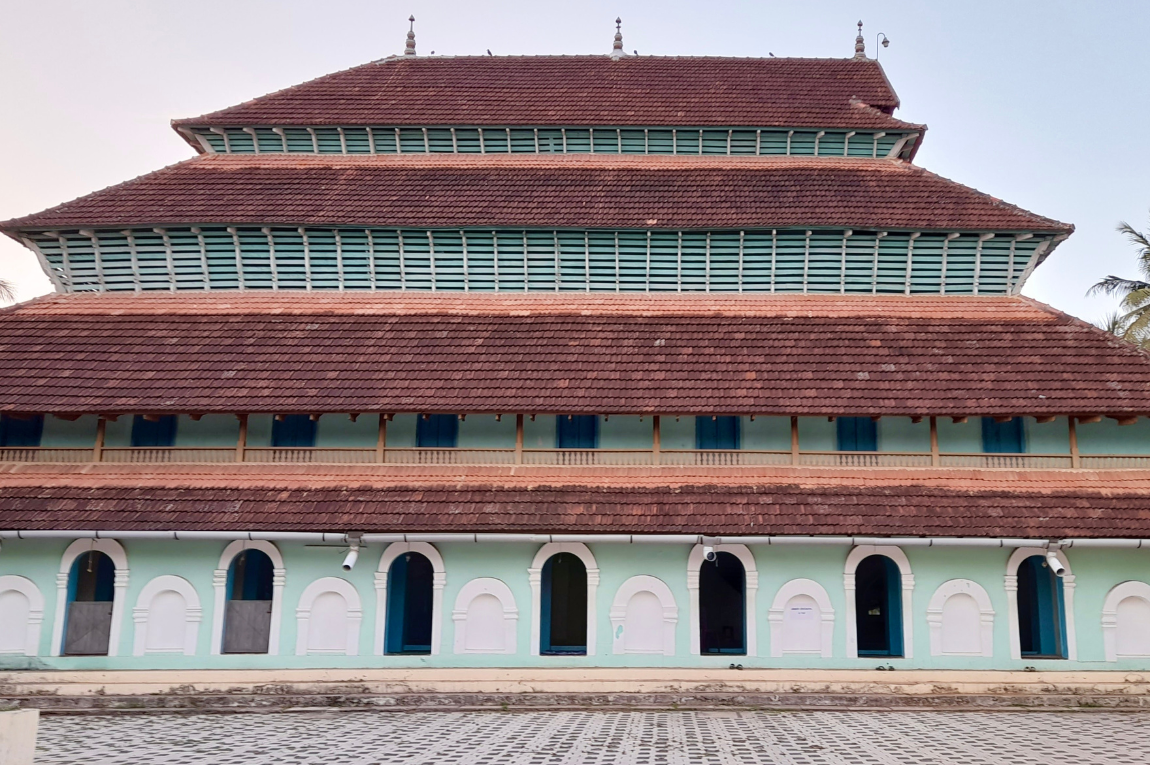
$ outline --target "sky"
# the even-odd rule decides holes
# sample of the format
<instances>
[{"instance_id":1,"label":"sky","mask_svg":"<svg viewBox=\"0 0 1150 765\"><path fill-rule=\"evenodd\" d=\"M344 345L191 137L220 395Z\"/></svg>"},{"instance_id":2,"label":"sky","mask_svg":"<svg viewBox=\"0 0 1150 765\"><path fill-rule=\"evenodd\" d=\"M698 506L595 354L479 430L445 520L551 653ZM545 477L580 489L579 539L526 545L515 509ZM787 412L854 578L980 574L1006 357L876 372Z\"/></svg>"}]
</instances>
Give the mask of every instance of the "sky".
<instances>
[{"instance_id":1,"label":"sky","mask_svg":"<svg viewBox=\"0 0 1150 765\"><path fill-rule=\"evenodd\" d=\"M1032 276L1023 293L1092 322L1114 309L1113 299L1085 296L1089 286L1108 273L1135 275L1135 251L1115 229L1120 220L1150 230L1150 107L1145 74L1150 71L1150 0L1007 0L900 0L896 2L761 0L583 0L579 3L440 0L200 0L190 3L131 0L0 0L0 221L43 209L190 157L193 151L169 126L170 119L196 116L328 73L402 52L410 15L415 14L419 54L606 54L610 50L616 16L622 16L625 48L643 55L695 55L845 57L852 55L857 20L863 20L868 53L873 56L880 31L892 41L878 55L903 103L896 117L930 126L916 162L932 171L1043 215L1076 224L1077 230ZM0 278L14 283L21 301L51 290L32 253L6 237L0 237Z\"/></svg>"}]
</instances>

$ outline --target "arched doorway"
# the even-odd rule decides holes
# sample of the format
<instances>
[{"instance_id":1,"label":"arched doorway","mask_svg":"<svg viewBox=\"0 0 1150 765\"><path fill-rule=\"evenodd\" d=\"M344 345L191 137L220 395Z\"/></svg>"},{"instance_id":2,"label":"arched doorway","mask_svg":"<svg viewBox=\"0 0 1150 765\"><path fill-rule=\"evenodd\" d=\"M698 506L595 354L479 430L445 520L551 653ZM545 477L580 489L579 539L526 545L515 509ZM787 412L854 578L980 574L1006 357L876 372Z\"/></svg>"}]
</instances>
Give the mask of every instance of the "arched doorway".
<instances>
[{"instance_id":1,"label":"arched doorway","mask_svg":"<svg viewBox=\"0 0 1150 765\"><path fill-rule=\"evenodd\" d=\"M63 650L64 655L108 655L109 651L114 601L115 564L106 553L96 550L91 550L76 557L71 566L68 577L66 626Z\"/></svg>"},{"instance_id":2,"label":"arched doorway","mask_svg":"<svg viewBox=\"0 0 1150 765\"><path fill-rule=\"evenodd\" d=\"M900 657L904 656L901 573L899 567L892 559L884 555L871 555L862 560L855 571L855 613L858 656Z\"/></svg>"},{"instance_id":3,"label":"arched doorway","mask_svg":"<svg viewBox=\"0 0 1150 765\"><path fill-rule=\"evenodd\" d=\"M549 557L542 568L541 583L540 650L541 655L585 655L587 651L587 569L580 557L571 552L561 552Z\"/></svg>"},{"instance_id":4,"label":"arched doorway","mask_svg":"<svg viewBox=\"0 0 1150 765\"><path fill-rule=\"evenodd\" d=\"M390 654L409 654L426 655L431 653L433 617L433 567L431 561L422 554L409 551L397 557L392 563L388 571L387 590L387 612L385 638L385 653Z\"/></svg>"},{"instance_id":5,"label":"arched doorway","mask_svg":"<svg viewBox=\"0 0 1150 765\"><path fill-rule=\"evenodd\" d=\"M273 601L273 564L270 557L263 551L255 549L244 549L233 558L228 568L226 591L226 607L222 648L222 653L251 654L268 653Z\"/></svg>"},{"instance_id":6,"label":"arched doorway","mask_svg":"<svg viewBox=\"0 0 1150 765\"><path fill-rule=\"evenodd\" d=\"M1020 656L1036 658L1066 658L1066 625L1064 615L1065 610L1062 580L1056 576L1049 566L1044 555L1032 555L1021 561L1017 571L1017 602Z\"/></svg>"},{"instance_id":7,"label":"arched doorway","mask_svg":"<svg viewBox=\"0 0 1150 765\"><path fill-rule=\"evenodd\" d=\"M700 650L702 654L746 654L746 575L742 562L733 554L726 552L717 552L714 562L705 561L701 564L699 582Z\"/></svg>"}]
</instances>

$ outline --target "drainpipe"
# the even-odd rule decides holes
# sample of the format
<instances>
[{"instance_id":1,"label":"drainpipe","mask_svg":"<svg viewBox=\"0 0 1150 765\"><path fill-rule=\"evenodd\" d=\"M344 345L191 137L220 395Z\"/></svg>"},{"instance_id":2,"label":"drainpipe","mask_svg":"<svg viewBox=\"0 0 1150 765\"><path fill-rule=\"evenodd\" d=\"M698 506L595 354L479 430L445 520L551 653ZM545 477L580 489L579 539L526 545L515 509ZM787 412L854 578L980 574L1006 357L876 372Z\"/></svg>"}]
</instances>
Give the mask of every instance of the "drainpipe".
<instances>
[{"instance_id":1,"label":"drainpipe","mask_svg":"<svg viewBox=\"0 0 1150 765\"><path fill-rule=\"evenodd\" d=\"M1068 539L1053 541L1045 539L955 537L769 536L734 536L674 535L483 533L370 533L227 531L112 531L76 530L0 530L0 539L128 539L208 540L231 541L236 540L342 544L351 545L357 538L362 546L395 542L462 543L537 543L562 542L608 544L693 544L824 545L884 545L906 547L977 547L1004 548L1033 547L1150 549L1150 539Z\"/></svg>"}]
</instances>

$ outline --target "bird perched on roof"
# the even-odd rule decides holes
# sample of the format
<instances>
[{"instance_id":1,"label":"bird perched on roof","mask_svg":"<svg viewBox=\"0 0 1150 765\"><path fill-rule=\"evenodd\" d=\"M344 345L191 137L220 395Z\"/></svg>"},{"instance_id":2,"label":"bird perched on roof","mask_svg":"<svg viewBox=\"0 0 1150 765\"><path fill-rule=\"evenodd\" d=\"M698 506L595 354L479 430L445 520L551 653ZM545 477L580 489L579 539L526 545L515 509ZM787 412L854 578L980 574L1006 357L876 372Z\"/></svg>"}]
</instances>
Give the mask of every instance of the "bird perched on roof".
<instances>
[{"instance_id":1,"label":"bird perched on roof","mask_svg":"<svg viewBox=\"0 0 1150 765\"><path fill-rule=\"evenodd\" d=\"M486 52L488 56L493 56L493 53L489 50L491 49L487 49Z\"/></svg>"}]
</instances>

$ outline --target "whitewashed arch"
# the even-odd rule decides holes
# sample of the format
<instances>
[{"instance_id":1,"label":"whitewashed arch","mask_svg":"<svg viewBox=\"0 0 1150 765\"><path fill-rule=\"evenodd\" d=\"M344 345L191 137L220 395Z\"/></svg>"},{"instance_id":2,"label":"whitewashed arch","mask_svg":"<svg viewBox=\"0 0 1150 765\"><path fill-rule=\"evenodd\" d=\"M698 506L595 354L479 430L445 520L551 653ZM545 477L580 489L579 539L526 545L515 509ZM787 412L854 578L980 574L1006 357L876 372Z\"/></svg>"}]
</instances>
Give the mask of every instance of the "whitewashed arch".
<instances>
[{"instance_id":1,"label":"whitewashed arch","mask_svg":"<svg viewBox=\"0 0 1150 765\"><path fill-rule=\"evenodd\" d=\"M716 553L725 552L733 555L742 563L745 574L745 606L746 656L755 656L757 649L757 607L758 573L754 557L747 545L737 544L719 544L712 547ZM701 655L699 590L700 570L705 560L704 545L696 544L688 556L687 574L690 614L690 644L692 655Z\"/></svg>"},{"instance_id":2,"label":"whitewashed arch","mask_svg":"<svg viewBox=\"0 0 1150 765\"><path fill-rule=\"evenodd\" d=\"M301 595L297 611L297 634L296 655L333 654L353 656L358 655L359 637L362 615L362 606L358 591L349 581L338 577L323 577L311 583Z\"/></svg>"},{"instance_id":3,"label":"whitewashed arch","mask_svg":"<svg viewBox=\"0 0 1150 765\"><path fill-rule=\"evenodd\" d=\"M853 548L847 556L844 573L844 585L846 601L847 657L858 658L857 639L857 619L855 601L855 573L859 564L865 559L873 555L881 555L890 558L900 570L902 597L903 658L913 658L913 600L914 578L907 556L898 546L859 545Z\"/></svg>"},{"instance_id":4,"label":"whitewashed arch","mask_svg":"<svg viewBox=\"0 0 1150 765\"><path fill-rule=\"evenodd\" d=\"M646 575L638 575L627 579L617 591L609 614L612 628L614 654L661 654L667 656L675 656L675 633L678 617L678 610L672 591L661 579ZM643 597L655 599L648 603L642 601Z\"/></svg>"},{"instance_id":5,"label":"whitewashed arch","mask_svg":"<svg viewBox=\"0 0 1150 765\"><path fill-rule=\"evenodd\" d=\"M503 581L493 578L476 578L465 584L456 597L452 616L454 623L454 654L515 654L517 650L518 611L511 590Z\"/></svg>"},{"instance_id":6,"label":"whitewashed arch","mask_svg":"<svg viewBox=\"0 0 1150 765\"><path fill-rule=\"evenodd\" d=\"M1008 619L1010 635L1011 659L1021 660L1021 648L1019 628L1017 597L1017 571L1022 562L1032 556L1040 556L1044 558L1047 554L1046 548L1017 548L1008 560L1004 584L1008 601ZM1066 651L1068 660L1077 660L1077 654L1074 606L1075 577L1072 573L1069 561L1064 551L1060 549L1055 552L1065 569L1065 574L1061 578L1063 590L1064 615L1066 634Z\"/></svg>"},{"instance_id":7,"label":"whitewashed arch","mask_svg":"<svg viewBox=\"0 0 1150 765\"><path fill-rule=\"evenodd\" d=\"M182 577L171 575L163 575L150 580L140 592L133 613L135 625L133 651L134 656L156 653L195 655L198 631L202 618L202 610L198 594L192 584Z\"/></svg>"},{"instance_id":8,"label":"whitewashed arch","mask_svg":"<svg viewBox=\"0 0 1150 765\"><path fill-rule=\"evenodd\" d=\"M261 540L236 540L225 547L213 576L214 602L212 633L211 655L220 655L222 651L227 594L226 589L228 570L234 558L245 550L258 550L268 555L273 565L273 594L267 655L278 655L282 612L283 593L286 582L286 571L281 553L272 542Z\"/></svg>"},{"instance_id":9,"label":"whitewashed arch","mask_svg":"<svg viewBox=\"0 0 1150 765\"><path fill-rule=\"evenodd\" d=\"M932 596L927 608L927 618L930 634L931 656L993 656L993 631L995 611L987 591L979 584L967 579L954 579L943 583Z\"/></svg>"},{"instance_id":10,"label":"whitewashed arch","mask_svg":"<svg viewBox=\"0 0 1150 765\"><path fill-rule=\"evenodd\" d=\"M60 571L57 575L57 587L56 610L51 651L51 656L60 656L63 650L64 628L66 617L68 581L72 563L81 555L91 551L97 551L106 554L112 560L115 569L114 578L113 603L108 652L109 657L118 655L123 613L129 579L128 559L125 550L117 541L110 539L78 539L71 543L66 549L61 561Z\"/></svg>"},{"instance_id":11,"label":"whitewashed arch","mask_svg":"<svg viewBox=\"0 0 1150 765\"><path fill-rule=\"evenodd\" d=\"M44 598L38 587L30 580L24 577L15 575L0 576L0 614L3 618L0 622L0 655L15 655L36 656L39 651L39 645L44 612ZM18 618L15 609L20 608L22 612Z\"/></svg>"},{"instance_id":12,"label":"whitewashed arch","mask_svg":"<svg viewBox=\"0 0 1150 765\"><path fill-rule=\"evenodd\" d=\"M587 656L595 656L596 648L597 618L596 598L600 575L596 560L586 545L582 543L549 543L542 546L535 556L528 572L532 595L531 656L540 656L541 615L542 599L541 587L543 565L553 556L562 553L570 553L580 558L586 568L587 582L587 633L586 640Z\"/></svg>"},{"instance_id":13,"label":"whitewashed arch","mask_svg":"<svg viewBox=\"0 0 1150 765\"><path fill-rule=\"evenodd\" d=\"M1113 587L1105 598L1102 611L1102 626L1106 661L1116 661L1121 658L1150 658L1150 584L1139 581L1127 581Z\"/></svg>"},{"instance_id":14,"label":"whitewashed arch","mask_svg":"<svg viewBox=\"0 0 1150 765\"><path fill-rule=\"evenodd\" d=\"M376 604L376 617L374 643L374 655L383 655L385 651L385 637L387 617L387 591L388 573L393 562L400 556L409 552L422 554L430 561L433 571L433 592L432 625L430 653L437 656L440 652L441 646L443 592L446 585L446 576L444 563L441 555L433 545L423 542L397 542L389 545L383 552L375 576Z\"/></svg>"},{"instance_id":15,"label":"whitewashed arch","mask_svg":"<svg viewBox=\"0 0 1150 765\"><path fill-rule=\"evenodd\" d=\"M778 590L769 612L771 657L781 657L787 654L816 654L824 658L831 658L833 654L834 610L825 588L814 580L799 578L786 583Z\"/></svg>"}]
</instances>

